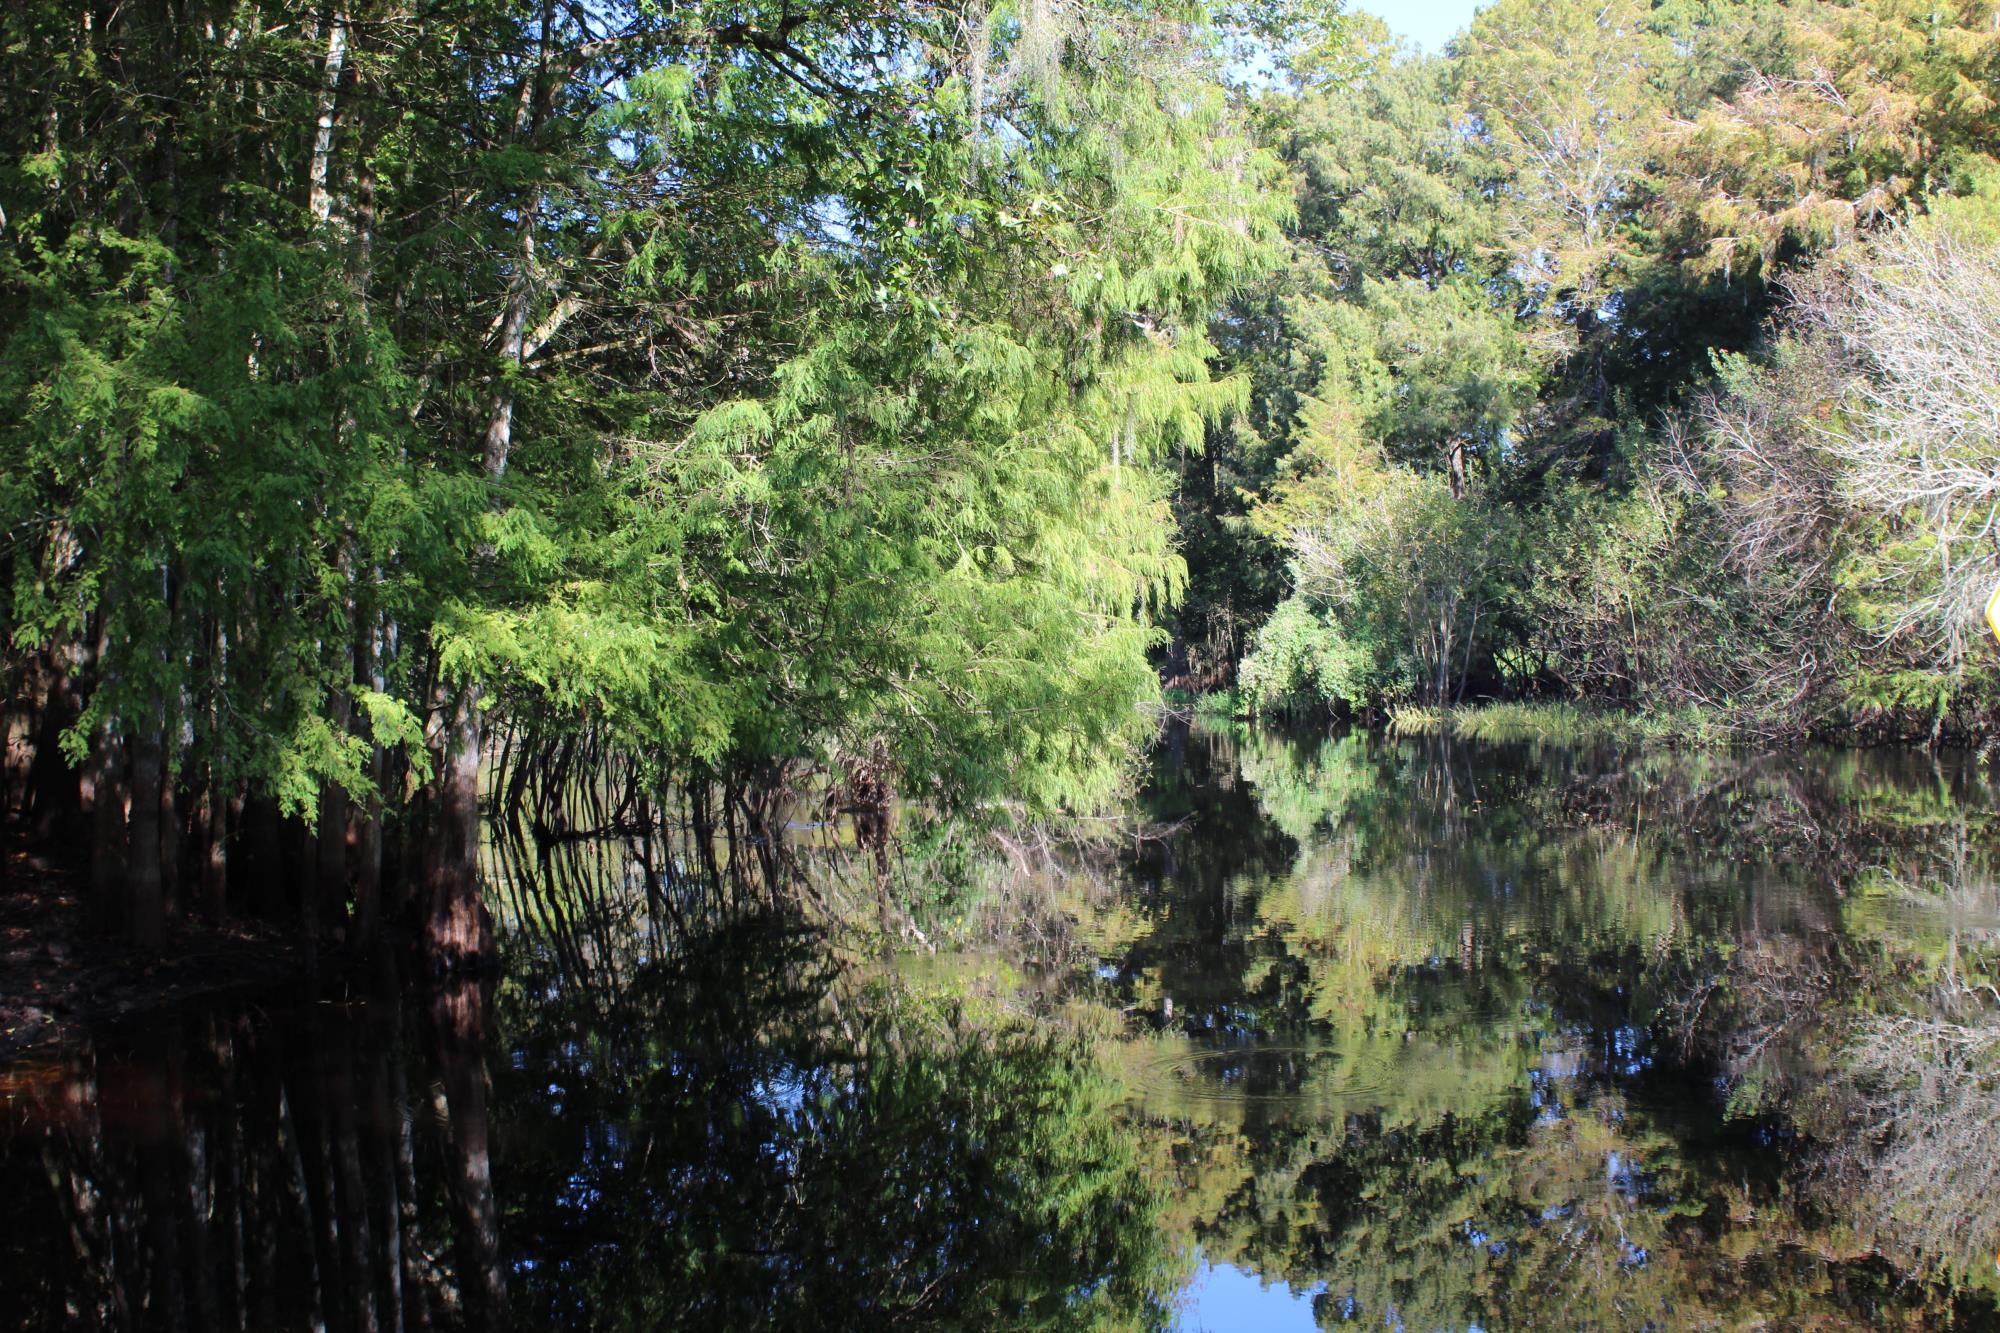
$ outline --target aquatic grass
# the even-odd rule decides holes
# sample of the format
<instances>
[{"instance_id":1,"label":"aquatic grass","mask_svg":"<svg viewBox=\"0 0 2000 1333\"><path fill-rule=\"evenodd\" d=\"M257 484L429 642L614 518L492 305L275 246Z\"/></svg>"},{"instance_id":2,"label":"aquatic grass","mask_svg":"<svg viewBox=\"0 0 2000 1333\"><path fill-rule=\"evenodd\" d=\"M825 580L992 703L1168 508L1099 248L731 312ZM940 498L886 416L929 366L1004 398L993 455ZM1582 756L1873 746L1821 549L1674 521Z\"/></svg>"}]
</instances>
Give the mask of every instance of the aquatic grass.
<instances>
[{"instance_id":1,"label":"aquatic grass","mask_svg":"<svg viewBox=\"0 0 2000 1333\"><path fill-rule=\"evenodd\" d=\"M1391 734L1402 736L1427 736L1444 734L1451 730L1452 709L1447 708L1406 705L1390 709L1387 729Z\"/></svg>"},{"instance_id":2,"label":"aquatic grass","mask_svg":"<svg viewBox=\"0 0 2000 1333\"><path fill-rule=\"evenodd\" d=\"M1729 728L1712 715L1694 709L1665 713L1599 711L1568 703L1496 702L1464 706L1404 706L1391 711L1388 728L1391 734L1405 737L1449 735L1455 738L1494 744L1531 743L1577 746L1593 744L1695 746L1727 743L1732 737Z\"/></svg>"},{"instance_id":3,"label":"aquatic grass","mask_svg":"<svg viewBox=\"0 0 2000 1333\"><path fill-rule=\"evenodd\" d=\"M1571 704L1497 703L1453 711L1449 721L1453 734L1463 739L1495 743L1530 741L1573 745L1600 742L1623 742L1644 739L1642 726L1633 715L1587 712Z\"/></svg>"},{"instance_id":4,"label":"aquatic grass","mask_svg":"<svg viewBox=\"0 0 2000 1333\"><path fill-rule=\"evenodd\" d=\"M1240 692L1233 688L1196 695L1193 702L1193 714L1196 719L1214 724L1228 723L1247 716L1249 710Z\"/></svg>"},{"instance_id":5,"label":"aquatic grass","mask_svg":"<svg viewBox=\"0 0 2000 1333\"><path fill-rule=\"evenodd\" d=\"M1255 714L1250 702L1241 691L1233 688L1213 691L1199 692L1177 687L1162 691L1158 705L1153 711L1161 721L1170 716L1198 724L1211 730L1224 731L1239 727L1250 722Z\"/></svg>"}]
</instances>

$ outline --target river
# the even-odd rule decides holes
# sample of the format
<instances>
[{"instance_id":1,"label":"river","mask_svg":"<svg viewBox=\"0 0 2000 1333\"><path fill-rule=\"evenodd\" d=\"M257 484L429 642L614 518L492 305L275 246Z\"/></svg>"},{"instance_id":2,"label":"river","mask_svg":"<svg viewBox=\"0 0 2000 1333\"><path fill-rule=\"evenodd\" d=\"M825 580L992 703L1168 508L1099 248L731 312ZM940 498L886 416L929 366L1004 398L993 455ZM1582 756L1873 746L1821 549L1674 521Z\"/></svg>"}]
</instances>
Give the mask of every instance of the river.
<instances>
[{"instance_id":1,"label":"river","mask_svg":"<svg viewBox=\"0 0 2000 1333\"><path fill-rule=\"evenodd\" d=\"M508 967L497 980L430 991L361 976L190 1005L0 1069L0 1328L83 1328L1101 1328L1410 1330L1999 1327L2000 1135L1993 1078L2000 1065L2000 908L1991 861L1995 783L1976 761L1914 752L1644 753L1174 728L1153 756L1136 806L1098 837L971 844L911 826L921 902L893 951L746 900L695 912L672 838L488 849Z\"/></svg>"}]
</instances>

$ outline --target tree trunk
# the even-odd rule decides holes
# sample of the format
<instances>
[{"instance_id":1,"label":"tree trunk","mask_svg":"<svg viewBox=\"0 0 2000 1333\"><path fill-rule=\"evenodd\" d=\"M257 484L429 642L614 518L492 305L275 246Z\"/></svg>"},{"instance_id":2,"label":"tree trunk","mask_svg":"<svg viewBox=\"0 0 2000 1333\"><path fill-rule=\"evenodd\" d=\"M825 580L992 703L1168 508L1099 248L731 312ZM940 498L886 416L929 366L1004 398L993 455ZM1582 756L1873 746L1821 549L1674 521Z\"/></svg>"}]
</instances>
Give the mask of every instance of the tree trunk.
<instances>
[{"instance_id":1,"label":"tree trunk","mask_svg":"<svg viewBox=\"0 0 2000 1333\"><path fill-rule=\"evenodd\" d=\"M348 37L347 17L343 9L336 9L329 19L327 45L323 62L321 88L318 100L314 146L309 168L308 208L316 224L325 225L331 218L333 202L329 181L339 85L344 71Z\"/></svg>"},{"instance_id":2,"label":"tree trunk","mask_svg":"<svg viewBox=\"0 0 2000 1333\"><path fill-rule=\"evenodd\" d=\"M360 812L355 822L355 926L357 939L364 941L372 940L379 930L383 859L381 816L382 797L378 795ZM386 757L378 745L369 760L369 774L379 793L386 777Z\"/></svg>"},{"instance_id":3,"label":"tree trunk","mask_svg":"<svg viewBox=\"0 0 2000 1333\"><path fill-rule=\"evenodd\" d=\"M238 823L240 847L246 872L241 878L243 883L254 886L255 899L251 904L252 910L269 918L276 918L284 908L283 880L286 873L286 861L283 851L279 809L274 798L259 793L246 796Z\"/></svg>"},{"instance_id":4,"label":"tree trunk","mask_svg":"<svg viewBox=\"0 0 2000 1333\"><path fill-rule=\"evenodd\" d=\"M376 740L370 725L371 748L366 771L374 792L355 814L355 895L357 936L364 941L374 938L379 926L382 873L382 811L386 798L385 784L389 767L383 746ZM356 311L365 315L372 276L372 242L376 221L376 177L372 162L372 140L364 143L356 176L350 279ZM383 662L388 648L380 612L359 597L356 606L353 652L355 680L379 694L388 691ZM381 568L374 568L375 582L381 583Z\"/></svg>"},{"instance_id":5,"label":"tree trunk","mask_svg":"<svg viewBox=\"0 0 2000 1333\"><path fill-rule=\"evenodd\" d=\"M162 709L156 696L148 706L147 714L133 742L131 765L131 808L128 820L127 891L127 936L133 945L149 954L159 951L164 941L161 817L165 765Z\"/></svg>"},{"instance_id":6,"label":"tree trunk","mask_svg":"<svg viewBox=\"0 0 2000 1333\"><path fill-rule=\"evenodd\" d=\"M315 827L301 818L287 820L291 855L288 859L293 869L291 879L296 891L295 918L304 948L304 962L308 972L316 971L320 928L318 842Z\"/></svg>"},{"instance_id":7,"label":"tree trunk","mask_svg":"<svg viewBox=\"0 0 2000 1333\"><path fill-rule=\"evenodd\" d=\"M209 685L206 712L209 750L206 787L203 797L205 812L201 883L204 908L211 920L220 922L227 914L229 847L236 798L231 786L219 776L217 759L223 727L220 683L228 680L230 638L219 616L207 628L214 682Z\"/></svg>"},{"instance_id":8,"label":"tree trunk","mask_svg":"<svg viewBox=\"0 0 2000 1333\"><path fill-rule=\"evenodd\" d=\"M181 869L183 842L183 809L171 774L164 774L159 803L159 863L161 878L161 899L165 912L171 916L181 912Z\"/></svg>"},{"instance_id":9,"label":"tree trunk","mask_svg":"<svg viewBox=\"0 0 2000 1333\"><path fill-rule=\"evenodd\" d=\"M336 931L343 929L346 921L346 901L348 885L347 854L347 829L349 802L345 790L336 782L329 782L322 786L315 851L317 862L314 879L319 899L317 916L322 925Z\"/></svg>"},{"instance_id":10,"label":"tree trunk","mask_svg":"<svg viewBox=\"0 0 2000 1333\"><path fill-rule=\"evenodd\" d=\"M37 720L21 806L23 816L31 819L37 836L49 837L61 822L72 825L82 811L79 779L61 754L61 734L76 722L80 709L72 670L57 656L54 660L49 688Z\"/></svg>"},{"instance_id":11,"label":"tree trunk","mask_svg":"<svg viewBox=\"0 0 2000 1333\"><path fill-rule=\"evenodd\" d=\"M93 927L107 932L123 929L122 889L126 871L125 798L121 773L123 750L108 721L99 724L86 772L92 802L91 915Z\"/></svg>"},{"instance_id":12,"label":"tree trunk","mask_svg":"<svg viewBox=\"0 0 2000 1333\"><path fill-rule=\"evenodd\" d=\"M371 723L370 730L371 747L365 771L373 791L354 813L355 847L355 920L357 937L364 941L374 938L379 928L383 865L382 818L390 767L385 749L374 737ZM381 647L372 624L356 637L356 677L379 693L387 691L381 665Z\"/></svg>"},{"instance_id":13,"label":"tree trunk","mask_svg":"<svg viewBox=\"0 0 2000 1333\"><path fill-rule=\"evenodd\" d=\"M212 776L203 797L205 834L201 874L201 891L204 910L211 921L221 921L227 914L228 841L230 834L230 796Z\"/></svg>"},{"instance_id":14,"label":"tree trunk","mask_svg":"<svg viewBox=\"0 0 2000 1333\"><path fill-rule=\"evenodd\" d=\"M479 776L483 742L479 685L469 679L456 687L446 718L438 783L437 844L429 877L425 935L432 966L448 972L491 957L490 928L480 896L478 872ZM494 482L505 474L511 446L517 375L526 355L538 265L536 239L543 193L535 186L520 203L516 234L517 246L499 333L499 371L487 403L480 468ZM531 147L545 118L554 83L547 70L552 31L550 10L545 4L537 66L524 76L522 112L516 123L516 141ZM483 562L492 552L484 549L473 552L474 562Z\"/></svg>"},{"instance_id":15,"label":"tree trunk","mask_svg":"<svg viewBox=\"0 0 2000 1333\"><path fill-rule=\"evenodd\" d=\"M436 841L429 877L429 902L425 925L425 943L433 967L448 972L471 968L492 957L490 923L481 898L477 864L480 822L479 783L482 737L476 689L469 685L456 692L447 717L443 758L438 778Z\"/></svg>"}]
</instances>

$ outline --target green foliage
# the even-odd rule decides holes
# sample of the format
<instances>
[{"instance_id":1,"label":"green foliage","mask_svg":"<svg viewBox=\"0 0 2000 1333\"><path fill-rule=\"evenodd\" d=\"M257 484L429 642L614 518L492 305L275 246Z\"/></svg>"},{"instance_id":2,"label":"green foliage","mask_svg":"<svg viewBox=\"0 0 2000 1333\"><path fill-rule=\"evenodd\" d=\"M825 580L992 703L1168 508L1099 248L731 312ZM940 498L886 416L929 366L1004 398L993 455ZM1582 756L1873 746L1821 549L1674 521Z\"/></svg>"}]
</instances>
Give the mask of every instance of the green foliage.
<instances>
[{"instance_id":1,"label":"green foliage","mask_svg":"<svg viewBox=\"0 0 2000 1333\"><path fill-rule=\"evenodd\" d=\"M49 108L0 128L0 624L16 679L64 662L78 697L66 754L124 767L122 747L159 737L187 791L268 796L311 821L326 791L395 804L464 738L518 731L545 747L579 735L682 776L882 772L895 791L944 811L1007 798L1041 811L1100 803L1123 782L1157 687L1148 658L1188 577L1173 531L1166 463L1247 402L1247 380L1215 373L1206 322L1225 295L1273 266L1287 203L1220 77L1227 43L1249 33L1290 44L1303 61L1339 27L1331 14L1265 7L1013 8L557 7L479 0L436 13L392 5L298 16L255 2L83 21L59 4L28 5L0 20L6 104Z\"/></svg>"},{"instance_id":2,"label":"green foliage","mask_svg":"<svg viewBox=\"0 0 2000 1333\"><path fill-rule=\"evenodd\" d=\"M0 96L47 111L0 122L0 613L11 682L114 787L160 754L180 803L273 797L297 816L397 804L496 735L637 755L654 776L862 787L946 814L1006 804L1035 816L1102 805L1128 780L1160 687L1242 693L1260 711L1348 710L1528 696L1717 718L1766 735L1840 727L1983 731L2000 712L1966 634L1991 508L1865 482L1927 457L1992 472L1979 349L1994 341L1976 302L1926 308L1924 292L1991 289L1995 39L1979 6L1496 2L1440 57L1401 52L1379 24L1318 3L1043 5L540 7L518 0L317 11L213 0L175 14L128 6L100 24L46 0L0 18ZM1896 328L1951 327L1956 360L1914 356ZM1780 279L1797 309L1768 323Z\"/></svg>"},{"instance_id":3,"label":"green foliage","mask_svg":"<svg viewBox=\"0 0 2000 1333\"><path fill-rule=\"evenodd\" d=\"M1691 115L1666 127L1662 192L1694 269L1725 274L1751 274L1806 251L1832 249L1928 195L1947 196L1966 190L1978 173L1990 169L1996 144L1994 81L2000 70L2000 47L1987 6L1978 3L1914 4L1904 0L1853 0L1837 4L1779 7L1757 25L1763 52L1738 59L1731 79Z\"/></svg>"},{"instance_id":4,"label":"green foliage","mask_svg":"<svg viewBox=\"0 0 2000 1333\"><path fill-rule=\"evenodd\" d=\"M1237 690L1208 692L1196 698L1193 707L1193 714L1196 719L1209 724L1227 724L1244 713L1244 698Z\"/></svg>"},{"instance_id":5,"label":"green foliage","mask_svg":"<svg viewBox=\"0 0 2000 1333\"><path fill-rule=\"evenodd\" d=\"M1392 690L1395 683L1379 680L1380 653L1348 639L1341 624L1311 610L1303 600L1295 597L1284 602L1257 633L1253 650L1240 667L1240 686L1259 714L1305 710L1327 703L1357 711Z\"/></svg>"},{"instance_id":6,"label":"green foliage","mask_svg":"<svg viewBox=\"0 0 2000 1333\"><path fill-rule=\"evenodd\" d=\"M1827 6L1496 3L1441 58L1412 58L1358 25L1347 79L1261 100L1257 128L1294 172L1293 263L1281 282L1240 301L1219 345L1252 376L1249 412L1212 437L1209 474L1235 479L1235 497L1183 483L1183 520L1223 569L1268 570L1272 549L1284 553L1284 578L1229 583L1195 572L1209 619L1262 620L1236 638L1245 693L1265 710L1432 708L1479 696L1554 699L1656 715L1661 732L1793 735L1852 727L1914 735L1985 732L1993 708L1986 670L1966 662L1990 562L1962 539L1990 527L1980 481L1993 471L1982 392L1993 221L1991 100L1973 91L1996 49L1979 13L1866 1ZM1894 469L1949 455L1965 464L1964 485L1896 486ZM1957 329L1950 352L1926 353L1918 327ZM1776 282L1791 283L1793 311L1769 319Z\"/></svg>"}]
</instances>

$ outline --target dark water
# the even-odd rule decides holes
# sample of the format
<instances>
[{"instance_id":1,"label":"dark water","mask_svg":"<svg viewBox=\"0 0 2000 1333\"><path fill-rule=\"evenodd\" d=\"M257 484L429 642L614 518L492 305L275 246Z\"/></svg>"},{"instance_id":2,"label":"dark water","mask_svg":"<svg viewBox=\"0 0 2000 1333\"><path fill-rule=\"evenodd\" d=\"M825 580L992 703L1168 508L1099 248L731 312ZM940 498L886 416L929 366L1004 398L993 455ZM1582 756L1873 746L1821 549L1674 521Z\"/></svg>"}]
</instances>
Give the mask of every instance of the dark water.
<instances>
[{"instance_id":1,"label":"dark water","mask_svg":"<svg viewBox=\"0 0 2000 1333\"><path fill-rule=\"evenodd\" d=\"M190 1009L0 1073L0 1328L879 1328L1836 1329L2000 1327L1993 1267L2000 1221L2000 908L1989 863L1995 790L1976 764L1907 753L1628 757L1356 738L1172 735L1132 820L1098 846L1011 844L999 855L933 837L912 854L926 937L951 946L895 954L746 905L699 908L672 873L673 845L568 845L546 859L496 846L492 877L513 960L499 983L436 993L365 983Z\"/></svg>"}]
</instances>

